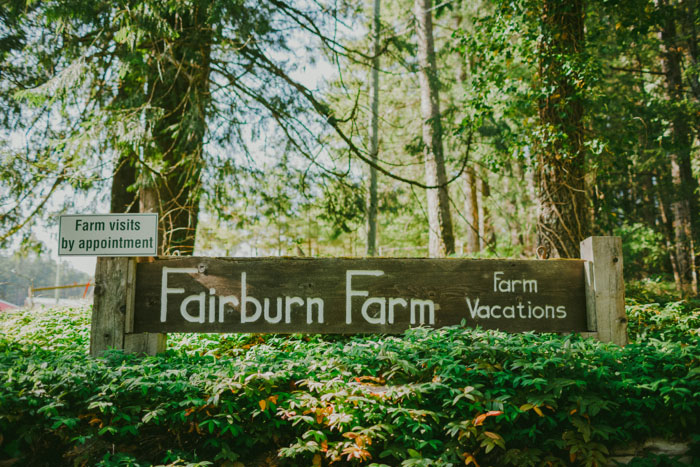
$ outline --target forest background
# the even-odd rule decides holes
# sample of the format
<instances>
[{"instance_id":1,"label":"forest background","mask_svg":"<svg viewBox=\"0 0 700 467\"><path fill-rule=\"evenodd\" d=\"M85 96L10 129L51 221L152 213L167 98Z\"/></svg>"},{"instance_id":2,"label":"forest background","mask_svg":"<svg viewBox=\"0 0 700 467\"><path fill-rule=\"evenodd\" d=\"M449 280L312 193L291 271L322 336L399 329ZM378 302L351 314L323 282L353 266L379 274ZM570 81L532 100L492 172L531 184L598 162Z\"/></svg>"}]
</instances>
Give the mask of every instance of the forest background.
<instances>
[{"instance_id":1,"label":"forest background","mask_svg":"<svg viewBox=\"0 0 700 467\"><path fill-rule=\"evenodd\" d=\"M108 204L112 212L159 212L161 253L216 255L578 257L578 243L588 235L621 235L628 278L672 278L681 293L697 295L700 230L698 130L700 121L699 4L696 0L615 0L417 1L371 2L200 1L32 2L13 0L0 5L0 245L20 255L45 248L36 237L37 229L50 228L59 213L87 212Z\"/></svg>"},{"instance_id":2,"label":"forest background","mask_svg":"<svg viewBox=\"0 0 700 467\"><path fill-rule=\"evenodd\" d=\"M631 465L681 465L700 458L699 312L697 295L700 95L698 37L700 6L697 0L474 0L359 2L315 0L116 0L0 1L0 240L0 294L51 278L55 272L43 233L54 228L61 212L158 212L161 254L210 255L577 257L580 241L590 235L619 235L623 239L629 345L621 346L573 335L498 332L456 326L432 330L420 327L397 335L171 334L166 352L149 358L109 350L100 358L89 358L91 306L22 309L0 313L0 465L543 465L605 465L623 459ZM85 280L70 272L65 282Z\"/></svg>"}]
</instances>

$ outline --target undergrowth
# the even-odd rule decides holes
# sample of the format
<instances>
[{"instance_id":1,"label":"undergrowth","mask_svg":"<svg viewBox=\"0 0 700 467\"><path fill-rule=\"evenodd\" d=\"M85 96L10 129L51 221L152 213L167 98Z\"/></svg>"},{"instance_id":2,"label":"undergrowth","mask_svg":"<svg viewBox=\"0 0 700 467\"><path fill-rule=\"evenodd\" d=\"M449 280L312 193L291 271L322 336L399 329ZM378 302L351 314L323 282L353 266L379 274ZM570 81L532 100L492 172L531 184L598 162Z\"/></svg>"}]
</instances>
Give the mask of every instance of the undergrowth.
<instances>
[{"instance_id":1,"label":"undergrowth","mask_svg":"<svg viewBox=\"0 0 700 467\"><path fill-rule=\"evenodd\" d=\"M0 320L0 462L28 465L356 465L422 466L435 465L603 465L609 460L612 448L653 437L676 438L690 443L696 457L700 430L699 308L693 303L640 304L633 297L628 304L631 343L623 348L575 336L512 334L455 327L436 330L414 329L401 336L359 336L355 337L171 334L167 354L143 359L114 351L99 359L88 358L89 308L35 310L6 314Z\"/></svg>"}]
</instances>

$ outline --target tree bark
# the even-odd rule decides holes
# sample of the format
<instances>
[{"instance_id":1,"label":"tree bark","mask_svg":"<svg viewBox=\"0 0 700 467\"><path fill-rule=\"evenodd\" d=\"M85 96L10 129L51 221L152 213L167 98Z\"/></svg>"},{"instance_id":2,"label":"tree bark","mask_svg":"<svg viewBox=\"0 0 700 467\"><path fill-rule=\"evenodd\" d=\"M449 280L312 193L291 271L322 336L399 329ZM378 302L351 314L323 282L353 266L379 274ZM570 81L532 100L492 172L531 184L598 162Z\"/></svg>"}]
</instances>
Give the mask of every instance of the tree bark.
<instances>
[{"instance_id":1,"label":"tree bark","mask_svg":"<svg viewBox=\"0 0 700 467\"><path fill-rule=\"evenodd\" d=\"M418 44L418 54L421 101L421 114L423 122L424 163L427 185L440 187L427 190L427 196L429 228L429 255L434 258L454 253L454 237L449 202L449 197L444 160L440 109L439 104L439 88L433 38L432 13L432 0L415 0L416 29Z\"/></svg>"},{"instance_id":2,"label":"tree bark","mask_svg":"<svg viewBox=\"0 0 700 467\"><path fill-rule=\"evenodd\" d=\"M681 14L679 20L681 24L681 34L685 39L688 54L687 56L690 62L690 66L686 67L686 75L690 90L695 100L700 103L700 58L699 33L697 25L697 18L700 17L700 3L696 0L685 0L680 2Z\"/></svg>"},{"instance_id":3,"label":"tree bark","mask_svg":"<svg viewBox=\"0 0 700 467\"><path fill-rule=\"evenodd\" d=\"M139 213L138 192L135 188L137 180L137 156L131 147L117 144L118 157L114 164L111 189L110 208L110 213ZM137 80L128 75L119 80L117 94L112 104L116 108L122 109L130 107L135 100L139 105L143 100L143 90L139 88ZM133 185L134 189L129 190Z\"/></svg>"},{"instance_id":4,"label":"tree bark","mask_svg":"<svg viewBox=\"0 0 700 467\"><path fill-rule=\"evenodd\" d=\"M506 206L508 230L510 231L511 243L512 247L524 246L524 238L523 233L526 229L525 226L527 222L524 218L519 207L523 197L525 197L525 193L519 192L518 187L518 182L525 180L520 161L516 160L511 165L509 171L504 180L505 185L504 190L507 197Z\"/></svg>"},{"instance_id":5,"label":"tree bark","mask_svg":"<svg viewBox=\"0 0 700 467\"><path fill-rule=\"evenodd\" d=\"M479 191L481 196L481 200L479 204L480 213L479 216L479 241L481 250L485 250L492 246L494 242L494 233L490 214L487 203L487 200L490 196L490 188L488 180L488 174L484 171L483 171L479 180Z\"/></svg>"},{"instance_id":6,"label":"tree bark","mask_svg":"<svg viewBox=\"0 0 700 467\"><path fill-rule=\"evenodd\" d=\"M578 257L580 242L587 237L589 229L587 219L585 181L585 160L583 128L583 105L580 87L583 83L575 68L576 55L582 51L584 40L584 12L582 0L563 2L556 0L544 0L542 15L542 35L539 53L539 72L542 88L551 90L539 103L540 133L537 151L537 178L539 207L538 226L538 248L543 248L546 256L571 258Z\"/></svg>"},{"instance_id":7,"label":"tree bark","mask_svg":"<svg viewBox=\"0 0 700 467\"><path fill-rule=\"evenodd\" d=\"M656 189L656 194L658 201L660 220L659 220L664 236L667 249L669 253L671 265L677 290L682 292L681 280L679 272L679 266L674 247L674 235L672 222L668 214L670 210L667 204L668 195L665 192L669 191L663 188L665 177L655 173L659 182L655 185Z\"/></svg>"},{"instance_id":8,"label":"tree bark","mask_svg":"<svg viewBox=\"0 0 700 467\"><path fill-rule=\"evenodd\" d=\"M476 174L474 168L476 164L472 163L465 168L464 175L464 181L465 193L464 208L466 228L466 253L473 254L480 252L479 233L479 214L478 191ZM466 54L458 51L458 61L455 73L455 79L465 87L467 84L467 77ZM455 30L460 30L463 19L463 15L459 11L455 11ZM469 157L471 154L465 154L464 157Z\"/></svg>"},{"instance_id":9,"label":"tree bark","mask_svg":"<svg viewBox=\"0 0 700 467\"><path fill-rule=\"evenodd\" d=\"M161 333L152 333L134 334L125 332L126 321L122 306L126 307L127 293L125 289L128 263L125 258L116 258L98 257L95 272L96 284L111 289L117 287L109 293L103 290L101 294L95 294L95 303L92 314L91 339L91 355L98 356L108 348L123 349L128 352L154 354L165 351L167 336ZM130 148L123 148L120 153L113 170L110 205L110 213L119 213L157 212L157 203L153 199L154 193L142 188L138 191L129 189L137 183L138 172L135 164L136 156ZM122 83L117 98L117 105L129 98L127 88L133 93L134 87ZM159 249L163 244L159 242Z\"/></svg>"},{"instance_id":10,"label":"tree bark","mask_svg":"<svg viewBox=\"0 0 700 467\"><path fill-rule=\"evenodd\" d=\"M370 103L370 122L369 129L370 157L376 164L378 157L378 119L379 97L379 57L378 55L380 47L380 0L374 0L373 11L373 19L372 42L371 52L372 58L372 66L369 91ZM377 184L377 171L375 167L369 166L370 180L368 212L367 256L375 256L376 252L377 234L377 213L378 207Z\"/></svg>"},{"instance_id":11,"label":"tree bark","mask_svg":"<svg viewBox=\"0 0 700 467\"><path fill-rule=\"evenodd\" d=\"M128 188L135 184L137 179L136 168L134 165L134 159L130 151L123 151L120 155L114 166L111 190L110 213L139 213L139 208L137 191L129 191Z\"/></svg>"},{"instance_id":12,"label":"tree bark","mask_svg":"<svg viewBox=\"0 0 700 467\"><path fill-rule=\"evenodd\" d=\"M472 254L480 252L479 231L479 212L477 184L474 168L471 166L465 170L465 186L466 190L465 207L467 226L467 253Z\"/></svg>"},{"instance_id":13,"label":"tree bark","mask_svg":"<svg viewBox=\"0 0 700 467\"><path fill-rule=\"evenodd\" d=\"M211 29L207 23L207 2L202 2L192 10L182 8L170 18L171 27L178 32L178 37L156 41L148 90L154 107L160 108L164 112L154 125L153 132L156 149L153 159L160 161L160 171L146 191L150 193L146 204L156 202L162 236L162 254L192 255L194 248L201 191L201 173L203 165L203 146L206 129L206 113L210 98L209 85L211 41Z\"/></svg>"},{"instance_id":14,"label":"tree bark","mask_svg":"<svg viewBox=\"0 0 700 467\"><path fill-rule=\"evenodd\" d=\"M675 11L662 0L659 4L666 17L661 31L662 49L662 66L665 77L668 102L672 108L671 129L671 140L669 144L669 158L673 191L670 209L674 234L674 248L680 282L679 287L682 293L696 295L698 291L697 269L695 263L695 250L693 228L696 221L698 206L696 199L697 182L692 175L691 162L691 133L685 117L677 105L684 100L681 66L682 55L677 45L676 22L674 16Z\"/></svg>"}]
</instances>

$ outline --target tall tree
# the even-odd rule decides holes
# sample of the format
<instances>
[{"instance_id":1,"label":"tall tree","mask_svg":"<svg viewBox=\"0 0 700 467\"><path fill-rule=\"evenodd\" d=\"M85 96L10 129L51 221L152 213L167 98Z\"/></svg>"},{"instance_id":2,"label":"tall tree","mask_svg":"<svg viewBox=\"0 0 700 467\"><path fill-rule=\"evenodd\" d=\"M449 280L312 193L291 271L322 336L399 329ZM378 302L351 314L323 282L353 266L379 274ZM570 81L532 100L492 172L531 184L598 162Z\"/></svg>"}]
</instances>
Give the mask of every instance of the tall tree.
<instances>
[{"instance_id":1,"label":"tall tree","mask_svg":"<svg viewBox=\"0 0 700 467\"><path fill-rule=\"evenodd\" d=\"M379 64L380 42L380 0L373 0L372 38L371 49L371 73L369 90L370 106L369 141L370 145L369 150L369 157L376 163L378 159L379 101ZM369 198L367 217L367 256L374 256L376 252L377 236L377 214L378 206L377 183L377 169L373 166L369 167L370 175Z\"/></svg>"},{"instance_id":2,"label":"tall tree","mask_svg":"<svg viewBox=\"0 0 700 467\"><path fill-rule=\"evenodd\" d=\"M698 224L692 220L698 217L697 191L698 184L692 173L691 162L691 133L685 113L679 108L685 100L681 66L683 57L677 32L676 9L671 7L666 0L660 0L659 5L663 20L661 25L660 36L663 49L661 60L671 114L670 119L670 141L668 154L671 174L672 194L671 208L672 222L675 239L674 246L680 289L685 293L698 294L698 280L695 259L695 239L692 226Z\"/></svg>"},{"instance_id":3,"label":"tall tree","mask_svg":"<svg viewBox=\"0 0 700 467\"><path fill-rule=\"evenodd\" d=\"M155 206L160 216L159 229L161 233L163 254L193 254L199 211L204 138L207 128L206 118L210 103L209 81L213 25L209 21L209 1L199 1L193 4L160 12L172 35L152 38L149 42L151 48L148 66L147 92L153 106L161 109L162 116L154 120L152 131L155 143L149 158L160 162L158 171L144 172L142 194L142 204L146 210L152 211Z\"/></svg>"},{"instance_id":4,"label":"tall tree","mask_svg":"<svg viewBox=\"0 0 700 467\"><path fill-rule=\"evenodd\" d=\"M494 232L492 222L491 214L488 207L488 199L490 198L491 194L488 178L488 173L486 170L482 170L478 185L481 200L479 204L479 242L481 250L485 250L494 243Z\"/></svg>"},{"instance_id":5,"label":"tall tree","mask_svg":"<svg viewBox=\"0 0 700 467\"><path fill-rule=\"evenodd\" d=\"M439 85L433 38L432 7L432 0L415 0L414 8L418 46L418 56L421 102L422 130L426 184L431 188L427 188L427 200L429 227L429 255L434 258L454 253L454 237L449 202L449 197L443 150L442 131L439 96Z\"/></svg>"},{"instance_id":6,"label":"tall tree","mask_svg":"<svg viewBox=\"0 0 700 467\"><path fill-rule=\"evenodd\" d=\"M548 256L559 257L579 257L579 243L587 236L590 222L587 218L585 176L585 160L582 89L584 85L579 69L579 56L584 50L584 12L582 0L575 0L564 2L557 0L544 0L541 5L541 36L539 44L539 75L541 94L539 102L539 144L537 148L537 181L539 193L538 245L544 248Z\"/></svg>"},{"instance_id":7,"label":"tall tree","mask_svg":"<svg viewBox=\"0 0 700 467\"><path fill-rule=\"evenodd\" d=\"M86 4L82 1L17 3L10 12L0 9L12 39L0 43L2 75L14 78L0 84L0 99L14 102L16 119L2 119L2 132L11 131L30 104L42 107L30 125L50 128L44 135L35 134L27 153L5 160L5 145L0 146L5 163L0 175L16 178L15 189L8 192L18 201L12 211L0 217L0 243L31 223L63 186L86 190L103 177L101 154L114 155L117 171L136 169L136 184L129 184L132 191L137 188L141 210L160 213L160 244L164 253L192 254L200 204L214 200L208 207L216 211L224 199L222 185L231 184L238 168L226 155L232 147L244 157L250 155L246 146L255 139L255 131L276 129L290 141L292 150L316 163L319 146L323 146L326 133L310 130L321 126L343 134L320 94L312 92L289 75L290 40L298 44L301 37L333 55L340 51L325 27L337 25L337 8L305 10L278 0L240 4L214 0L175 2L146 1ZM132 102L117 97L123 106L111 106L126 74L134 79L128 94L140 97ZM45 175L32 181L22 174L23 165ZM201 189L204 175L218 188L205 192ZM211 142L217 151L205 153L205 142ZM12 100L18 95L25 99L22 103ZM363 158L363 153L353 146L354 153ZM121 145L132 147L130 155Z\"/></svg>"},{"instance_id":8,"label":"tall tree","mask_svg":"<svg viewBox=\"0 0 700 467\"><path fill-rule=\"evenodd\" d=\"M479 229L480 222L479 215L480 211L478 201L478 190L475 163L471 163L464 169L464 187L465 195L463 208L464 214L463 218L466 225L465 231L466 241L466 253L472 254L480 252ZM468 84L468 58L463 50L458 49L456 54L457 62L455 69L455 83L459 83L460 86L456 86L457 90L463 91ZM468 6L464 4L459 4L454 11L455 30L461 32L464 24L464 19ZM457 104L459 113L463 117L467 106ZM462 145L459 145L459 149L462 150ZM483 6L479 4L476 8Z\"/></svg>"},{"instance_id":9,"label":"tall tree","mask_svg":"<svg viewBox=\"0 0 700 467\"><path fill-rule=\"evenodd\" d=\"M137 186L138 176L138 158L132 145L117 140L113 142L115 149L116 157L112 171L110 206L110 213L139 213L139 199ZM119 81L116 95L110 106L113 111L119 111L140 106L145 98L143 91L139 85L139 81L133 74L126 71ZM124 57L130 52L121 47Z\"/></svg>"},{"instance_id":10,"label":"tall tree","mask_svg":"<svg viewBox=\"0 0 700 467\"><path fill-rule=\"evenodd\" d=\"M480 252L479 230L480 224L478 197L478 187L476 174L472 165L465 170L465 184L466 192L464 208L467 225L466 238L467 236L467 252L471 254Z\"/></svg>"}]
</instances>

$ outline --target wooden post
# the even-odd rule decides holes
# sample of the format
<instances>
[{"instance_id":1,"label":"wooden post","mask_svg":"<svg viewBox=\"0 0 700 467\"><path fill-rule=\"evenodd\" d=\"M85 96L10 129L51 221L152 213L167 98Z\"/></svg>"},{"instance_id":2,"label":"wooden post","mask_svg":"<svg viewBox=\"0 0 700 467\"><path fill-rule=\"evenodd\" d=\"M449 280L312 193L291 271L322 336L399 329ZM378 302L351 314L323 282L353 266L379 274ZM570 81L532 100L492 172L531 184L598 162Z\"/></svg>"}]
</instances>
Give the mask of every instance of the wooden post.
<instances>
[{"instance_id":1,"label":"wooden post","mask_svg":"<svg viewBox=\"0 0 700 467\"><path fill-rule=\"evenodd\" d=\"M125 329L126 330L124 348L125 352L138 354L153 355L165 352L167 344L167 334L163 333L133 333L133 329L135 305L134 300L135 296L136 264L148 260L153 261L154 258L142 258L132 258L133 267L130 271L129 281L132 284L129 290L129 300L130 306L127 306Z\"/></svg>"},{"instance_id":2,"label":"wooden post","mask_svg":"<svg viewBox=\"0 0 700 467\"><path fill-rule=\"evenodd\" d=\"M91 329L90 354L95 357L100 356L106 349L124 349L125 316L127 307L127 276L129 264L129 258L119 257L98 257L96 266L94 296Z\"/></svg>"},{"instance_id":3,"label":"wooden post","mask_svg":"<svg viewBox=\"0 0 700 467\"><path fill-rule=\"evenodd\" d=\"M625 310L622 247L621 239L617 237L607 237L597 236L585 239L580 246L581 258L585 260L584 270L588 324L589 329L597 332L597 336L600 341L624 345L628 343L627 328L627 319Z\"/></svg>"},{"instance_id":4,"label":"wooden post","mask_svg":"<svg viewBox=\"0 0 700 467\"><path fill-rule=\"evenodd\" d=\"M131 333L125 335L125 352L146 355L154 355L165 352L167 341L167 335L163 333Z\"/></svg>"},{"instance_id":5,"label":"wooden post","mask_svg":"<svg viewBox=\"0 0 700 467\"><path fill-rule=\"evenodd\" d=\"M136 259L121 257L98 257L95 276L94 299L91 330L90 352L92 356L99 357L106 349L118 349L130 353L154 355L165 351L166 338L164 333L133 333L134 295L135 291Z\"/></svg>"}]
</instances>

